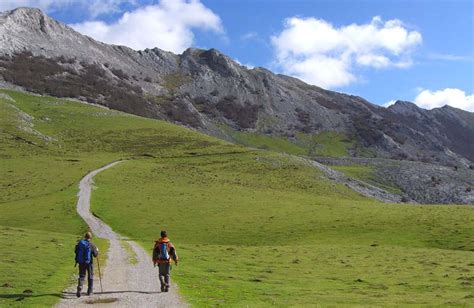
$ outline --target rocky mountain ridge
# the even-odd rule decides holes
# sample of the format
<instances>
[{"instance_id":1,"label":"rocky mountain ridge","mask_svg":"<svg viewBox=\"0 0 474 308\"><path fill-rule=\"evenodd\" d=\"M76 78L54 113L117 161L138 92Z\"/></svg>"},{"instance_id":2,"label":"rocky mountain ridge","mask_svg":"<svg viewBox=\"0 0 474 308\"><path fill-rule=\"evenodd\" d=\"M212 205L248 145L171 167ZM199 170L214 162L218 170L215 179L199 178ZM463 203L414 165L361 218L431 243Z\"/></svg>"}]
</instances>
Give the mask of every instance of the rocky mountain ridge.
<instances>
[{"instance_id":1,"label":"rocky mountain ridge","mask_svg":"<svg viewBox=\"0 0 474 308\"><path fill-rule=\"evenodd\" d=\"M291 77L275 74L263 68L248 69L215 49L205 50L191 48L178 55L155 48L138 51L122 46L109 45L96 41L49 17L37 9L20 8L0 14L0 74L5 84L15 84L37 93L77 98L134 114L176 122L225 139L232 139L227 129L285 138L291 141L301 135L314 135L330 131L342 134L358 145L350 149L350 155L357 157L369 154L375 157L421 161L468 168L474 160L474 114L451 107L424 110L409 102L398 102L387 108L372 104L360 97L330 91L310 85Z\"/></svg>"}]
</instances>

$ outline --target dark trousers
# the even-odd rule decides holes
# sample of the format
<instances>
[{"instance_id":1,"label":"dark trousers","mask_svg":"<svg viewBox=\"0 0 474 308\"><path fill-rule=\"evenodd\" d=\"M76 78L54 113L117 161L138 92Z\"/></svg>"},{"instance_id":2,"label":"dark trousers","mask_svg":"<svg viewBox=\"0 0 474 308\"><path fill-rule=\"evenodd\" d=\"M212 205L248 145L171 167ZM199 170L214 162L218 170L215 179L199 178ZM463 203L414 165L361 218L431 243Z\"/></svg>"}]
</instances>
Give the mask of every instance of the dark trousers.
<instances>
[{"instance_id":1,"label":"dark trousers","mask_svg":"<svg viewBox=\"0 0 474 308\"><path fill-rule=\"evenodd\" d=\"M170 274L171 266L169 263L162 263L158 265L159 267L159 278L162 288L165 287L169 287L170 278Z\"/></svg>"},{"instance_id":2,"label":"dark trousers","mask_svg":"<svg viewBox=\"0 0 474 308\"><path fill-rule=\"evenodd\" d=\"M88 293L92 292L93 290L93 265L92 263L88 264L84 263L83 264L79 264L79 270L78 289L82 290L86 274L87 272L88 286Z\"/></svg>"}]
</instances>

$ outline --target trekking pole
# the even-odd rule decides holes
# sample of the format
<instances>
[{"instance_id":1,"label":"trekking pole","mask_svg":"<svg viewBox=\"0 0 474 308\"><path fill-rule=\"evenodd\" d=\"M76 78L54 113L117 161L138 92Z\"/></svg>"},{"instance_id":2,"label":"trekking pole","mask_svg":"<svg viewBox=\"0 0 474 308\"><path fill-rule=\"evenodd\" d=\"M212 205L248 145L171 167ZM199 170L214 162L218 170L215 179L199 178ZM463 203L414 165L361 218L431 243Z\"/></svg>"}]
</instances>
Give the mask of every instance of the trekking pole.
<instances>
[{"instance_id":1,"label":"trekking pole","mask_svg":"<svg viewBox=\"0 0 474 308\"><path fill-rule=\"evenodd\" d=\"M99 274L99 278L101 290L101 293L103 293L103 291L101 277L100 265L99 258L95 258L97 259L98 270Z\"/></svg>"}]
</instances>

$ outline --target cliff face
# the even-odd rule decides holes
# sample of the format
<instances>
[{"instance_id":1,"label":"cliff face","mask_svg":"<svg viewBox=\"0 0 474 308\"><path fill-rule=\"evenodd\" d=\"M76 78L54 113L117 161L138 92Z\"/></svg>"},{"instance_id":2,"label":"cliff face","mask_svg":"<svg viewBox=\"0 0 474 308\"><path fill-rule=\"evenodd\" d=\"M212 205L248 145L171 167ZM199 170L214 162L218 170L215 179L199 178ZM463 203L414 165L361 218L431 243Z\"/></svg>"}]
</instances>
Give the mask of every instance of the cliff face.
<instances>
[{"instance_id":1,"label":"cliff face","mask_svg":"<svg viewBox=\"0 0 474 308\"><path fill-rule=\"evenodd\" d=\"M138 51L122 46L109 45L95 41L50 18L37 9L20 8L0 14L0 75L6 83L19 85L33 92L84 99L88 101L135 114L180 123L220 137L231 138L222 127L274 136L291 137L298 133L315 134L326 131L338 132L379 157L437 162L446 165L470 165L474 160L474 114L450 107L424 110L409 102L399 102L388 108L373 105L362 98L326 90L287 76L274 74L263 68L247 69L215 49L206 50L190 49L179 55L154 48ZM355 150L350 153L355 156L361 154Z\"/></svg>"}]
</instances>

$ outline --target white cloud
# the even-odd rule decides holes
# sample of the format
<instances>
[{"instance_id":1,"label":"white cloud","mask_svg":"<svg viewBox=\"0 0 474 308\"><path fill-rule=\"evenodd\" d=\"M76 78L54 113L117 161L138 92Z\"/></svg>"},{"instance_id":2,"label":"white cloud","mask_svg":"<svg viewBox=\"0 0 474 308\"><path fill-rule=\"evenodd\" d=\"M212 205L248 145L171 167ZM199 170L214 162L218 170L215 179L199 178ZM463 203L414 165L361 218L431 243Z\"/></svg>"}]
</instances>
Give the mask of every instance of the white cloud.
<instances>
[{"instance_id":1,"label":"white cloud","mask_svg":"<svg viewBox=\"0 0 474 308\"><path fill-rule=\"evenodd\" d=\"M244 66L248 69L252 69L256 66L250 63L243 63L236 58L232 59L237 63L242 66Z\"/></svg>"},{"instance_id":2,"label":"white cloud","mask_svg":"<svg viewBox=\"0 0 474 308\"><path fill-rule=\"evenodd\" d=\"M446 54L434 53L430 53L432 54L428 54L428 58L432 60L454 61L464 61L469 59L468 57L455 55L451 54Z\"/></svg>"},{"instance_id":3,"label":"white cloud","mask_svg":"<svg viewBox=\"0 0 474 308\"><path fill-rule=\"evenodd\" d=\"M89 21L71 25L75 29L80 32L103 42L128 46L135 49L141 49L157 47L166 50L179 53L192 45L194 37L192 30L197 28L223 34L223 29L221 19L213 12L198 0L162 0L156 5L152 5L137 9L133 11L124 13L122 17L116 22L109 24L102 21Z\"/></svg>"},{"instance_id":4,"label":"white cloud","mask_svg":"<svg viewBox=\"0 0 474 308\"><path fill-rule=\"evenodd\" d=\"M447 105L469 111L474 112L474 94L468 95L463 91L459 89L453 88L445 88L447 89L437 91L423 90L417 95L414 102L420 107L427 109L430 109L440 107Z\"/></svg>"},{"instance_id":5,"label":"white cloud","mask_svg":"<svg viewBox=\"0 0 474 308\"><path fill-rule=\"evenodd\" d=\"M343 59L337 59L321 55L316 55L302 59L294 59L288 58L285 60L284 67L286 72L308 82L320 86L327 87L347 85L355 81L356 77L351 73L349 71L349 62Z\"/></svg>"},{"instance_id":6,"label":"white cloud","mask_svg":"<svg viewBox=\"0 0 474 308\"><path fill-rule=\"evenodd\" d=\"M276 50L276 63L284 72L316 85L329 88L345 86L358 80L353 72L355 67L369 67L379 69L392 67L403 68L411 66L412 62L410 55L413 49L422 43L422 37L419 32L408 30L400 20L389 20L385 22L376 15L369 24L351 24L337 28L323 19L291 17L285 20L284 29L280 34L271 37L271 41Z\"/></svg>"},{"instance_id":7,"label":"white cloud","mask_svg":"<svg viewBox=\"0 0 474 308\"><path fill-rule=\"evenodd\" d=\"M38 8L46 12L51 12L59 9L63 9L67 8L85 11L88 16L92 18L103 15L119 12L121 5L127 3L133 5L137 5L137 0L0 0L0 11L10 10L19 7L33 7Z\"/></svg>"},{"instance_id":8,"label":"white cloud","mask_svg":"<svg viewBox=\"0 0 474 308\"><path fill-rule=\"evenodd\" d=\"M249 32L245 34L240 37L241 39L241 40L245 41L254 40L259 40L259 36L257 32L251 31L253 32Z\"/></svg>"},{"instance_id":9,"label":"white cloud","mask_svg":"<svg viewBox=\"0 0 474 308\"><path fill-rule=\"evenodd\" d=\"M381 105L384 107L388 107L396 103L396 100L391 100L387 102Z\"/></svg>"},{"instance_id":10,"label":"white cloud","mask_svg":"<svg viewBox=\"0 0 474 308\"><path fill-rule=\"evenodd\" d=\"M121 11L120 6L125 3L128 3L132 5L137 5L137 1L135 0L88 0L86 1L82 0L78 0L87 6L89 12L91 17L94 18L98 16L112 13L116 13Z\"/></svg>"}]
</instances>

